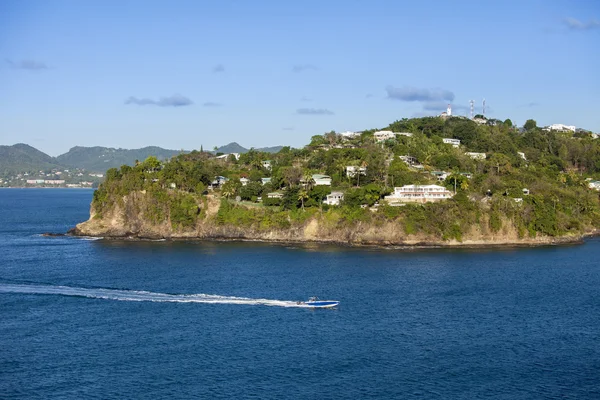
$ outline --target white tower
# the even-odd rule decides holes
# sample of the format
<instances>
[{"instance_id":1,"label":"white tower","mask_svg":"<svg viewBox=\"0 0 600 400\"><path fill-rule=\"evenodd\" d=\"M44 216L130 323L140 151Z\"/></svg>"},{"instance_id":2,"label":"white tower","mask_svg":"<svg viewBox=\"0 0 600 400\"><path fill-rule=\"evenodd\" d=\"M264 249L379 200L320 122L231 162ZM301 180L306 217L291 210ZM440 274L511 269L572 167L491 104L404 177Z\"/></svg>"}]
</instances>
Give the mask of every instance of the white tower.
<instances>
[{"instance_id":1,"label":"white tower","mask_svg":"<svg viewBox=\"0 0 600 400\"><path fill-rule=\"evenodd\" d=\"M452 114L451 106L452 105L448 104L447 111L447 116L451 116Z\"/></svg>"},{"instance_id":2,"label":"white tower","mask_svg":"<svg viewBox=\"0 0 600 400\"><path fill-rule=\"evenodd\" d=\"M470 100L470 118L473 119L474 115L474 101L472 100Z\"/></svg>"}]
</instances>

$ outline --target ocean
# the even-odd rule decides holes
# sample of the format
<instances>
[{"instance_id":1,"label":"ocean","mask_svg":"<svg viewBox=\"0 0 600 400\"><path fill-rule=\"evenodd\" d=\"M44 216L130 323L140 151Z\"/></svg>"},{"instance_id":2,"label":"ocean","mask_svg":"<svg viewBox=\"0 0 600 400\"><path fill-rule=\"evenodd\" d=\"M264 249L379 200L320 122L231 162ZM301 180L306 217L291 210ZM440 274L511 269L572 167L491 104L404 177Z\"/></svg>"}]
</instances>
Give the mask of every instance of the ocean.
<instances>
[{"instance_id":1,"label":"ocean","mask_svg":"<svg viewBox=\"0 0 600 400\"><path fill-rule=\"evenodd\" d=\"M0 189L0 397L4 399L146 399L150 398L263 399L475 399L585 399L600 398L600 239L595 237L580 245L491 249L368 249L333 246L222 242L143 242L40 236L45 232L64 232L88 217L92 191L79 189ZM341 301L337 309L310 310L296 304L311 296Z\"/></svg>"}]
</instances>

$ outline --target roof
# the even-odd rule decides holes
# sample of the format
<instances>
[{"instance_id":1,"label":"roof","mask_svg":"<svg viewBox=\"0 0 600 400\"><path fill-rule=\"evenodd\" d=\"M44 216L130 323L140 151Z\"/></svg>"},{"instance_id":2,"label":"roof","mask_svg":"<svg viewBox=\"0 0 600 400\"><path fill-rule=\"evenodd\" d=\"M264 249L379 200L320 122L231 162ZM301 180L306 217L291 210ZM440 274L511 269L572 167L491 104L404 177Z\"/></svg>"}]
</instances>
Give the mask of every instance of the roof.
<instances>
[{"instance_id":1,"label":"roof","mask_svg":"<svg viewBox=\"0 0 600 400\"><path fill-rule=\"evenodd\" d=\"M313 177L312 178L316 180L317 179L331 179L331 177L327 175L319 174L315 174L311 176Z\"/></svg>"}]
</instances>

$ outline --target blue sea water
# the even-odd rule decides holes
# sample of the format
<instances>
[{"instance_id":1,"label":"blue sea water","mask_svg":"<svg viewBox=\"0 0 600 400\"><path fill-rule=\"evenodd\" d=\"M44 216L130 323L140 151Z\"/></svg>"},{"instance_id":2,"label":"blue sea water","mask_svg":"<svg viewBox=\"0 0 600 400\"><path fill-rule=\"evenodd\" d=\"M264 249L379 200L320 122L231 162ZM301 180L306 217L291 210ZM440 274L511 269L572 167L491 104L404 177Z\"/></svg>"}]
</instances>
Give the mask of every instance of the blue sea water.
<instances>
[{"instance_id":1,"label":"blue sea water","mask_svg":"<svg viewBox=\"0 0 600 400\"><path fill-rule=\"evenodd\" d=\"M600 239L591 239L580 245L552 247L479 250L375 250L310 245L291 246L250 243L181 242L130 242L39 236L44 232L63 232L87 218L92 191L60 189L0 189L0 397L8 399L60 398L65 399L182 398L331 399L402 398L439 399L591 399L600 397ZM311 310L295 306L297 301L313 295L342 301L336 310Z\"/></svg>"}]
</instances>

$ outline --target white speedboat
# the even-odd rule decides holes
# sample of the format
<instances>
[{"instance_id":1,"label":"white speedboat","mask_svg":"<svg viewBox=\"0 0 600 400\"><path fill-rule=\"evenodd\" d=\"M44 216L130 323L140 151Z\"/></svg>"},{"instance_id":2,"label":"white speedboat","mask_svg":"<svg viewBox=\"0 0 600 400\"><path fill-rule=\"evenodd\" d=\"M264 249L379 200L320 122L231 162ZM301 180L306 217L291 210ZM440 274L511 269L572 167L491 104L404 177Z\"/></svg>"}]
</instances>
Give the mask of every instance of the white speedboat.
<instances>
[{"instance_id":1,"label":"white speedboat","mask_svg":"<svg viewBox=\"0 0 600 400\"><path fill-rule=\"evenodd\" d=\"M339 301L327 300L321 300L317 297L310 297L308 301L302 302L298 302L298 304L304 305L304 306L312 308L332 308L338 306L340 302Z\"/></svg>"}]
</instances>

